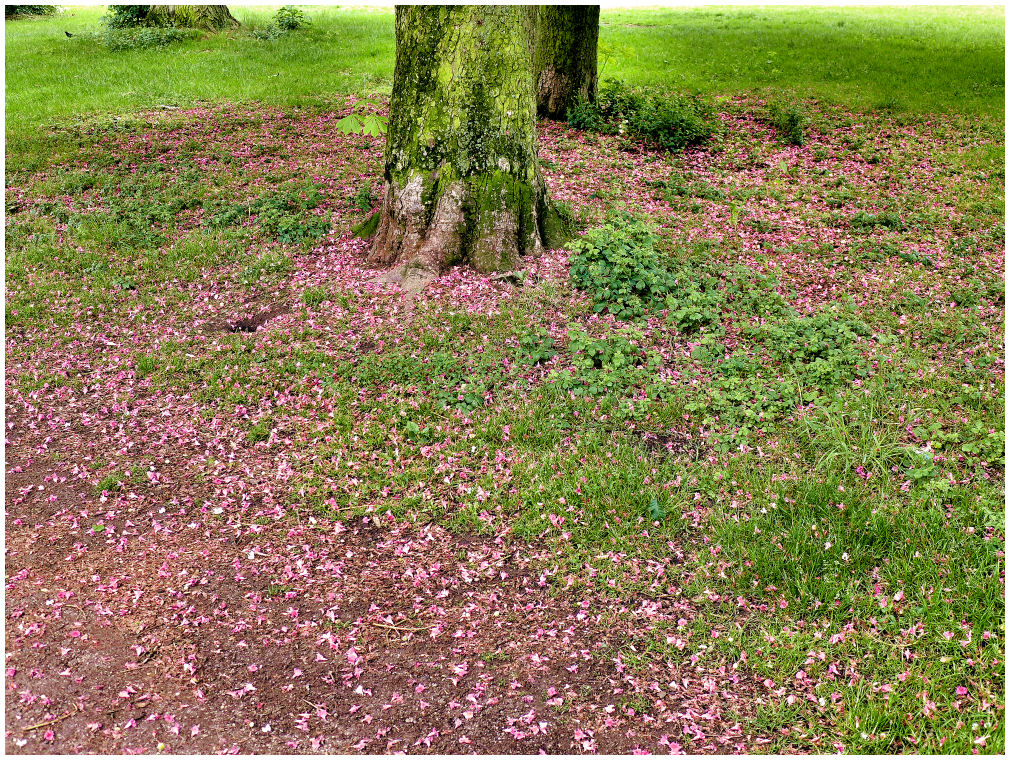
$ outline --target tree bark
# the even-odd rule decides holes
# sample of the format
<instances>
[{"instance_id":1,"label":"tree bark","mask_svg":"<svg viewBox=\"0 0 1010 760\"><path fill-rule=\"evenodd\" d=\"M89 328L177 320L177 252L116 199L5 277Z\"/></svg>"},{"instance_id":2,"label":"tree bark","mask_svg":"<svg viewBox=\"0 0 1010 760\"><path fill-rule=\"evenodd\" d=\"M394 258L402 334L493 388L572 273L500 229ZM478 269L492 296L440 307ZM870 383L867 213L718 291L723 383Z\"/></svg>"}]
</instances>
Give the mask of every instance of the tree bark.
<instances>
[{"instance_id":1,"label":"tree bark","mask_svg":"<svg viewBox=\"0 0 1010 760\"><path fill-rule=\"evenodd\" d=\"M222 5L152 5L147 15L147 21L155 25L185 27L200 29L207 31L219 31L230 26L240 26L239 22L231 15L227 7Z\"/></svg>"},{"instance_id":2,"label":"tree bark","mask_svg":"<svg viewBox=\"0 0 1010 760\"><path fill-rule=\"evenodd\" d=\"M597 60L600 6L561 6L540 6L535 62L538 90L538 114L553 119L565 119L570 106L579 98L595 99L597 90Z\"/></svg>"},{"instance_id":3,"label":"tree bark","mask_svg":"<svg viewBox=\"0 0 1010 760\"><path fill-rule=\"evenodd\" d=\"M466 263L483 272L512 267L521 256L542 250L546 231L554 230L553 215L537 161L533 58L537 11L535 6L396 6L396 59L385 155L385 194L371 260L394 265L403 280L423 281L452 265Z\"/></svg>"}]
</instances>

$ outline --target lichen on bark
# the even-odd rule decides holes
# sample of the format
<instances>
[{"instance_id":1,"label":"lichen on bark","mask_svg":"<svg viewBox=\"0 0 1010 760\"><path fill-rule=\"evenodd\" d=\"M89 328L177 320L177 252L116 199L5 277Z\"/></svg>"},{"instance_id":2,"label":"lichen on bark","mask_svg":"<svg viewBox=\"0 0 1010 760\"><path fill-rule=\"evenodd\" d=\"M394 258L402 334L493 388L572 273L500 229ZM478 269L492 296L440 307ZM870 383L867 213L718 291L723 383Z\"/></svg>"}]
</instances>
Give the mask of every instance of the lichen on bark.
<instances>
[{"instance_id":1,"label":"lichen on bark","mask_svg":"<svg viewBox=\"0 0 1010 760\"><path fill-rule=\"evenodd\" d=\"M385 195L371 258L378 263L395 265L403 276L427 277L455 264L468 264L483 272L512 267L521 256L540 250L544 244L542 218L551 208L536 157L536 98L533 63L537 8L529 6L398 6L396 12L396 60L385 156Z\"/></svg>"}]
</instances>

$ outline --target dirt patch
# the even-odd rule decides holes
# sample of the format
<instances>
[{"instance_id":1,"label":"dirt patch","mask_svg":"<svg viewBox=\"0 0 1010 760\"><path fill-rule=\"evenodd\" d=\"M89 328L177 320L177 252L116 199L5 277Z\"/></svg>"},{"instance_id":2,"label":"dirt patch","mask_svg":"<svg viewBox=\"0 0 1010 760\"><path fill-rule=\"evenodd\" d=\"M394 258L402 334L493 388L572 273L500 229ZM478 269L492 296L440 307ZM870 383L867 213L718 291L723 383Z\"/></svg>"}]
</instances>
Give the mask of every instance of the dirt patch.
<instances>
[{"instance_id":1,"label":"dirt patch","mask_svg":"<svg viewBox=\"0 0 1010 760\"><path fill-rule=\"evenodd\" d=\"M695 433L685 430L675 430L660 433L644 432L640 433L641 444L649 451L660 456L685 457L692 461L698 461L703 455L706 448L703 439Z\"/></svg>"},{"instance_id":2,"label":"dirt patch","mask_svg":"<svg viewBox=\"0 0 1010 760\"><path fill-rule=\"evenodd\" d=\"M207 336L225 333L235 334L244 333L253 333L263 328L266 324L280 316L291 313L292 309L288 304L282 303L273 304L263 308L249 309L250 306L254 306L259 299L255 299L246 305L247 313L231 317L217 317L210 319L204 323L201 332Z\"/></svg>"},{"instance_id":3,"label":"dirt patch","mask_svg":"<svg viewBox=\"0 0 1010 760\"><path fill-rule=\"evenodd\" d=\"M269 321L279 316L290 312L290 308L285 305L274 305L267 309L261 311L254 315L247 316L227 323L227 331L233 333L254 333Z\"/></svg>"},{"instance_id":4,"label":"dirt patch","mask_svg":"<svg viewBox=\"0 0 1010 760\"><path fill-rule=\"evenodd\" d=\"M487 535L454 535L435 525L416 525L381 516L342 522L263 517L278 485L269 473L245 468L240 480L223 472L213 479L199 477L201 439L178 449L161 482L145 482L105 500L90 483L74 474L90 444L75 435L54 436L28 422L21 405L8 405L7 474L7 685L6 750L11 753L136 752L352 753L356 752L487 753L666 751L671 741L695 753L738 751L752 742L729 715L745 714L760 686L730 673L665 663L629 667L619 653L645 626L691 614L682 604L656 604L645 619L623 613L628 603L586 593L564 593L546 581L556 555L548 546Z\"/></svg>"}]
</instances>

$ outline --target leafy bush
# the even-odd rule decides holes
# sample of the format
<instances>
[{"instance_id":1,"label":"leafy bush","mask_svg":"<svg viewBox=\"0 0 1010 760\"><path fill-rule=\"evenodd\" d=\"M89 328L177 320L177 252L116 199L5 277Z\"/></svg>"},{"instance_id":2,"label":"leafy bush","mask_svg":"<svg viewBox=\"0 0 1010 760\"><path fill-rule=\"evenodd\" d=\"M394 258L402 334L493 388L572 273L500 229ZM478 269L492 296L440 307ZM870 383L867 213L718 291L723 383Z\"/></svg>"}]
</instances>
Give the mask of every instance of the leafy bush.
<instances>
[{"instance_id":1,"label":"leafy bush","mask_svg":"<svg viewBox=\"0 0 1010 760\"><path fill-rule=\"evenodd\" d=\"M551 379L576 395L596 397L609 395L622 396L628 389L651 384L663 362L658 353L643 347L644 338L641 332L631 329L624 329L601 338L595 338L580 330L570 330L568 349L572 356L575 374L553 370L550 375ZM659 387L653 384L648 395L655 397Z\"/></svg>"},{"instance_id":2,"label":"leafy bush","mask_svg":"<svg viewBox=\"0 0 1010 760\"><path fill-rule=\"evenodd\" d=\"M771 104L768 109L768 120L775 128L781 137L789 144L801 147L806 141L805 132L808 121L806 114L796 106L783 106L779 104Z\"/></svg>"},{"instance_id":3,"label":"leafy bush","mask_svg":"<svg viewBox=\"0 0 1010 760\"><path fill-rule=\"evenodd\" d=\"M124 29L145 26L147 15L150 9L150 5L110 5L102 19L103 23L110 29Z\"/></svg>"},{"instance_id":4,"label":"leafy bush","mask_svg":"<svg viewBox=\"0 0 1010 760\"><path fill-rule=\"evenodd\" d=\"M5 19L28 18L26 17L54 15L57 10L57 6L47 5L5 5Z\"/></svg>"},{"instance_id":5,"label":"leafy bush","mask_svg":"<svg viewBox=\"0 0 1010 760\"><path fill-rule=\"evenodd\" d=\"M674 151L706 142L713 133L711 109L698 97L664 97L654 93L646 93L630 89L618 80L608 79L601 88L596 102L579 99L568 113L568 124L574 128L610 134L625 133L668 150Z\"/></svg>"},{"instance_id":6,"label":"leafy bush","mask_svg":"<svg viewBox=\"0 0 1010 760\"><path fill-rule=\"evenodd\" d=\"M835 313L822 313L809 316L789 316L782 320L750 328L746 333L756 342L765 346L770 357L784 367L802 367L806 380L821 388L832 387L842 381L852 379L857 367L863 360L853 347L872 332L860 319L842 317Z\"/></svg>"},{"instance_id":7,"label":"leafy bush","mask_svg":"<svg viewBox=\"0 0 1010 760\"><path fill-rule=\"evenodd\" d=\"M585 131L608 132L607 123L599 107L596 103L580 96L573 106L569 108L567 115L567 123L573 128Z\"/></svg>"},{"instance_id":8,"label":"leafy bush","mask_svg":"<svg viewBox=\"0 0 1010 760\"><path fill-rule=\"evenodd\" d=\"M571 265L571 276L576 286L593 295L595 312L607 311L621 318L632 318L640 316L649 308L661 308L667 296L678 290L678 283L655 249L658 239L653 228L644 222L628 215L610 217L602 227L591 230L569 246L575 255Z\"/></svg>"},{"instance_id":9,"label":"leafy bush","mask_svg":"<svg viewBox=\"0 0 1010 760\"><path fill-rule=\"evenodd\" d=\"M520 344L523 350L524 360L531 365L536 365L548 361L557 354L553 340L547 330L543 328L538 328L533 332L524 334L520 339Z\"/></svg>"},{"instance_id":10,"label":"leafy bush","mask_svg":"<svg viewBox=\"0 0 1010 760\"><path fill-rule=\"evenodd\" d=\"M704 143L711 137L713 131L707 110L699 99L664 99L657 96L651 96L636 110L629 115L628 120L632 134L645 137L665 150L676 151L687 147Z\"/></svg>"},{"instance_id":11,"label":"leafy bush","mask_svg":"<svg viewBox=\"0 0 1010 760\"><path fill-rule=\"evenodd\" d=\"M666 303L668 311L667 320L685 334L695 333L703 327L717 322L720 318L722 300L718 294L711 291L705 292L697 290L691 290L681 297L667 296Z\"/></svg>"},{"instance_id":12,"label":"leafy bush","mask_svg":"<svg viewBox=\"0 0 1010 760\"><path fill-rule=\"evenodd\" d=\"M285 6L278 10L271 21L267 26L250 30L252 35L258 39L265 40L272 40L277 39L292 31L303 28L309 24L308 18L302 10L295 6Z\"/></svg>"},{"instance_id":13,"label":"leafy bush","mask_svg":"<svg viewBox=\"0 0 1010 760\"><path fill-rule=\"evenodd\" d=\"M273 22L278 28L286 31L290 31L305 27L309 22L307 17L303 11L297 7L288 5L290 6L284 6L278 10L274 17Z\"/></svg>"},{"instance_id":14,"label":"leafy bush","mask_svg":"<svg viewBox=\"0 0 1010 760\"><path fill-rule=\"evenodd\" d=\"M858 318L837 311L802 317L788 308L783 315L760 325L745 325L741 335L744 345L723 356L726 349L709 335L693 355L695 359L714 366L714 371L701 396L693 393L687 398L686 409L701 415L703 425L719 424L727 429L722 448L748 438L755 429L763 428L795 410L798 406L820 401L829 392L858 377L869 374L860 347L861 340L871 335L868 327Z\"/></svg>"}]
</instances>

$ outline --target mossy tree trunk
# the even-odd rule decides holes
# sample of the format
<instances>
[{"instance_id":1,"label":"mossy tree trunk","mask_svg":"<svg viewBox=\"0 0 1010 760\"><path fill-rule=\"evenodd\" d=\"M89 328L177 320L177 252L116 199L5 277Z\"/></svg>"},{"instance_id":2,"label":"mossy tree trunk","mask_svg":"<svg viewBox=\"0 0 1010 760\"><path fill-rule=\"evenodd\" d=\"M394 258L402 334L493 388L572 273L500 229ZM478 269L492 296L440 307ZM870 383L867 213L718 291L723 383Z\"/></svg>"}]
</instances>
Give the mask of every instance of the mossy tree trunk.
<instances>
[{"instance_id":1,"label":"mossy tree trunk","mask_svg":"<svg viewBox=\"0 0 1010 760\"><path fill-rule=\"evenodd\" d=\"M398 275L408 281L423 281L450 266L464 263L484 272L511 268L521 256L541 250L556 222L539 169L536 145L536 99L532 58L538 10L532 6L396 6L396 59L385 155L385 192L372 258L376 263L396 265Z\"/></svg>"},{"instance_id":2,"label":"mossy tree trunk","mask_svg":"<svg viewBox=\"0 0 1010 760\"><path fill-rule=\"evenodd\" d=\"M223 5L152 5L145 19L152 24L162 26L188 27L208 31L218 31L231 26L240 26L239 22L231 15L227 7Z\"/></svg>"},{"instance_id":3,"label":"mossy tree trunk","mask_svg":"<svg viewBox=\"0 0 1010 760\"><path fill-rule=\"evenodd\" d=\"M568 109L578 98L595 99L597 90L597 64L600 6L564 6L550 5L540 7L535 62L538 91L538 114L553 119L565 119Z\"/></svg>"}]
</instances>

